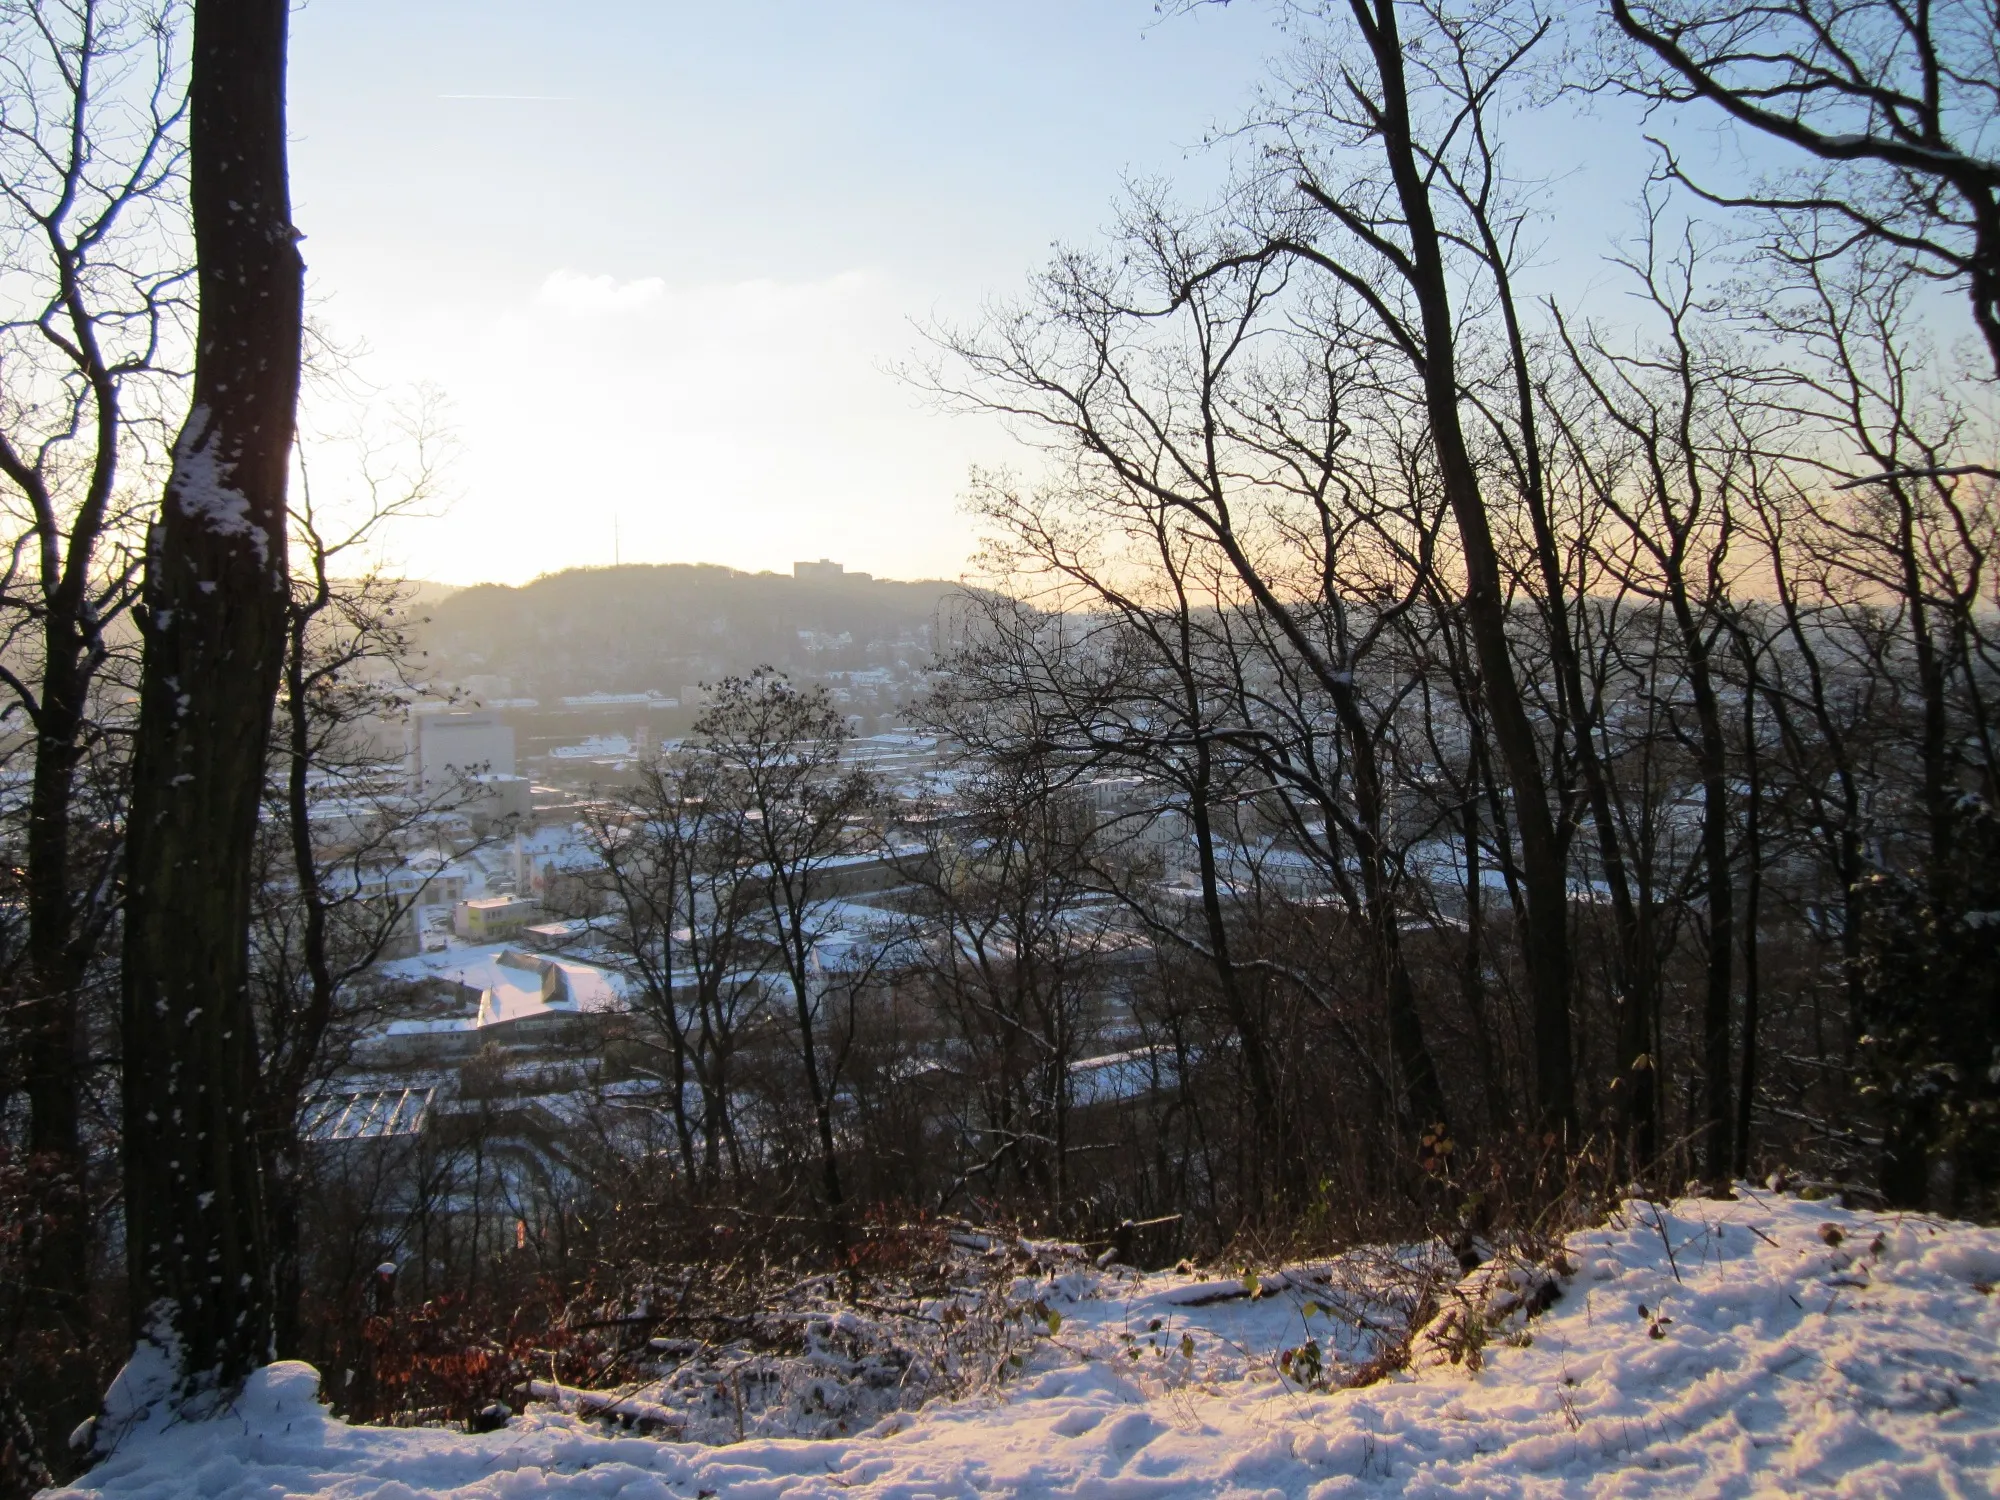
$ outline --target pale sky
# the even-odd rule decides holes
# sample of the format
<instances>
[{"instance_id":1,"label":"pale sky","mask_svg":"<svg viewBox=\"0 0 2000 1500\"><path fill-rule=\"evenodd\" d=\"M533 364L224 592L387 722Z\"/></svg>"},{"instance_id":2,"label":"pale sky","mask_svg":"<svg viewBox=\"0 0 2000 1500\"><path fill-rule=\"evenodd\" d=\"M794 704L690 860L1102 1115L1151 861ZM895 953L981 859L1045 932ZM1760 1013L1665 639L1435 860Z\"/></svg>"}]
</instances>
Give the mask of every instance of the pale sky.
<instances>
[{"instance_id":1,"label":"pale sky","mask_svg":"<svg viewBox=\"0 0 2000 1500\"><path fill-rule=\"evenodd\" d=\"M1203 134L1239 118L1278 38L1270 5L1241 3L1159 23L1150 0L729 0L610 0L588 7L508 0L312 0L294 15L291 85L294 197L317 315L341 338L365 342L364 376L389 392L424 380L444 390L459 441L448 517L404 526L389 551L409 574L457 583L522 580L560 567L611 562L616 528L623 559L777 568L824 555L886 577L959 576L976 539L959 506L969 465L1023 461L995 426L934 411L888 368L922 352L914 322L971 317L984 296L1013 292L1059 240L1086 240L1108 222L1122 176L1173 176L1198 190L1220 170Z\"/></svg>"}]
</instances>

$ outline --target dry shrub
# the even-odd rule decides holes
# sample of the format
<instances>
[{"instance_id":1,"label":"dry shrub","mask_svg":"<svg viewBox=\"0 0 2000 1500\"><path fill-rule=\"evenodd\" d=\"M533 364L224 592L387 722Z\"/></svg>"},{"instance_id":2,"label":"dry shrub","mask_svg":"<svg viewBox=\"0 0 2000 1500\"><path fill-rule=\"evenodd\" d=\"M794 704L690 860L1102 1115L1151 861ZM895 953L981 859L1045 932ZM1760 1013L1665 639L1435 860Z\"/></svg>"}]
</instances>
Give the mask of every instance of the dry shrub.
<instances>
[{"instance_id":1,"label":"dry shrub","mask_svg":"<svg viewBox=\"0 0 2000 1500\"><path fill-rule=\"evenodd\" d=\"M334 1408L352 1421L404 1426L446 1424L477 1428L497 1422L529 1379L538 1377L577 1383L589 1383L604 1363L605 1341L598 1329L573 1325L570 1302L546 1279L518 1293L492 1298L450 1292L406 1308L386 1308L359 1323L359 1343L347 1351L354 1363L323 1372Z\"/></svg>"},{"instance_id":2,"label":"dry shrub","mask_svg":"<svg viewBox=\"0 0 2000 1500\"><path fill-rule=\"evenodd\" d=\"M1518 1134L1513 1141L1447 1166L1438 1176L1450 1189L1456 1213L1437 1224L1437 1234L1457 1260L1458 1276L1441 1275L1423 1289L1402 1337L1385 1343L1377 1356L1353 1371L1347 1385L1372 1384L1414 1364L1451 1364L1477 1372L1489 1343L1529 1343L1527 1324L1561 1299L1564 1280L1575 1272L1562 1247L1568 1234L1595 1222L1625 1193L1615 1174L1616 1152L1596 1140L1573 1152L1561 1151L1555 1137Z\"/></svg>"}]
</instances>

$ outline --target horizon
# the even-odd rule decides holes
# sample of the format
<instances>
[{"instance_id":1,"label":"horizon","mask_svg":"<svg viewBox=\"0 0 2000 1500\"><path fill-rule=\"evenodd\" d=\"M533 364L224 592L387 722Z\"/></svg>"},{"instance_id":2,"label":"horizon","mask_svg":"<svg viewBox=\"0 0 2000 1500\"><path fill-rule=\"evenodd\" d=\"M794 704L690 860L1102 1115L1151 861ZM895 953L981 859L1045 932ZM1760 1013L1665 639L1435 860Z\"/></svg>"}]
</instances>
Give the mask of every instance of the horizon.
<instances>
[{"instance_id":1,"label":"horizon","mask_svg":"<svg viewBox=\"0 0 2000 1500\"><path fill-rule=\"evenodd\" d=\"M746 568L711 561L664 559L574 563L546 570L518 580L478 579L463 583L408 573L393 574L393 582L432 588L444 588L456 592L485 587L518 589L570 573L672 568L707 569L747 578L776 578L802 582L814 581L797 578L788 568ZM938 576L891 577L865 569L849 569L844 576L851 581L900 585L941 584L957 587L963 585L963 579ZM846 566L842 559L817 559L839 562Z\"/></svg>"}]
</instances>

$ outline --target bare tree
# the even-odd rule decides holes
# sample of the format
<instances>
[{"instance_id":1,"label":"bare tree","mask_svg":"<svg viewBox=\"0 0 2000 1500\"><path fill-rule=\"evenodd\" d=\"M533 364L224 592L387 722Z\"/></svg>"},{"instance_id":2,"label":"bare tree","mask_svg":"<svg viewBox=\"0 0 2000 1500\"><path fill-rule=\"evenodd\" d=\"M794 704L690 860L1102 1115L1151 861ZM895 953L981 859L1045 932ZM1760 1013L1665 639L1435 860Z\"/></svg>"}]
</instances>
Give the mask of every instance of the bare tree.
<instances>
[{"instance_id":1,"label":"bare tree","mask_svg":"<svg viewBox=\"0 0 2000 1500\"><path fill-rule=\"evenodd\" d=\"M1956 840L1996 789L1993 632L1994 554L2000 543L2000 493L1988 463L1995 439L1990 420L1942 379L1919 312L1922 271L1893 251L1870 245L1825 257L1819 228L1808 220L1776 240L1751 322L1781 339L1792 359L1768 384L1782 417L1824 435L1820 446L1796 453L1789 470L1790 502L1766 501L1767 526L1782 516L1793 576L1783 586L1792 618L1791 653L1806 670L1800 704L1822 726L1819 740L1836 756L1838 799L1827 822L1840 841L1830 852L1841 881L1851 1038L1880 1035L1904 998L1861 981L1873 961L1861 948L1866 902L1906 882L1936 881L1928 908L1949 923L1952 894L1978 882L1957 856ZM1900 1203L1926 1201L1936 1119L1920 1109L1888 1121L1880 1169L1886 1190ZM1841 712L1842 688L1858 677L1870 684L1869 715L1857 724Z\"/></svg>"},{"instance_id":2,"label":"bare tree","mask_svg":"<svg viewBox=\"0 0 2000 1500\"><path fill-rule=\"evenodd\" d=\"M2000 158L1993 154L1993 126L2000 113L2000 12L1990 0L1948 0L1911 6L1888 0L1785 0L1750 5L1733 0L1610 0L1610 18L1637 50L1621 81L1644 98L1668 105L1704 101L1740 124L1802 153L1816 164L1792 178L1733 195L1699 187L1674 163L1673 174L1712 203L1821 217L1833 246L1874 240L1935 278L1962 284L1996 373L2000 377Z\"/></svg>"},{"instance_id":3,"label":"bare tree","mask_svg":"<svg viewBox=\"0 0 2000 1500\"><path fill-rule=\"evenodd\" d=\"M340 1067L363 1016L365 977L412 918L426 886L384 878L416 851L434 817L464 801L468 788L457 783L414 796L404 789L400 766L386 765L377 733L411 695L410 672L417 662L410 588L365 557L397 520L426 513L437 499L445 437L435 394L425 394L399 424L408 450L403 463L391 466L372 442L360 453L359 495L349 504L316 505L308 482L289 518L298 569L293 575L253 910L251 979L258 1033L257 1118L272 1254L277 1348L297 1349L306 1166L300 1129L314 1091Z\"/></svg>"},{"instance_id":4,"label":"bare tree","mask_svg":"<svg viewBox=\"0 0 2000 1500\"><path fill-rule=\"evenodd\" d=\"M587 814L587 824L605 865L597 884L609 901L610 944L638 991L646 1016L664 1043L665 1060L649 1069L665 1084L684 1177L699 1193L714 1194L722 1184L725 1160L740 1179L742 1169L733 1110L736 1055L765 1012L764 951L756 938L762 898L747 826L733 800L736 782L716 759L697 750L659 757L645 767L624 806L601 805ZM698 1112L689 1106L689 1087L696 1089Z\"/></svg>"},{"instance_id":5,"label":"bare tree","mask_svg":"<svg viewBox=\"0 0 2000 1500\"><path fill-rule=\"evenodd\" d=\"M28 1104L27 1141L40 1197L24 1268L29 1319L69 1350L55 1379L70 1386L51 1423L72 1427L95 1398L95 1376L84 1348L91 1252L88 1210L90 994L102 992L100 956L115 906L124 726L110 679L122 674L137 567L137 490L159 479L167 419L178 393L174 365L184 353L187 266L184 239L185 14L180 4L25 0L0 7L0 238L9 271L0 322L0 510L8 524L6 559L0 566L0 684L29 731L30 787L20 853L26 911L25 953L6 959L12 974L5 1023Z\"/></svg>"},{"instance_id":6,"label":"bare tree","mask_svg":"<svg viewBox=\"0 0 2000 1500\"><path fill-rule=\"evenodd\" d=\"M828 929L823 875L832 862L857 849L858 821L875 795L870 776L842 765L849 727L823 687L799 691L779 673L765 667L746 677L725 679L711 689L712 700L693 725L701 753L715 760L731 814L742 822L738 845L761 885L766 930L792 993L796 1035L820 1156L820 1190L834 1240L845 1245L846 1211L834 1126L839 1056L822 1046L821 1011L826 987L819 981L814 950Z\"/></svg>"},{"instance_id":7,"label":"bare tree","mask_svg":"<svg viewBox=\"0 0 2000 1500\"><path fill-rule=\"evenodd\" d=\"M1669 614L1674 644L1673 691L1689 700L1694 726L1685 732L1702 792L1701 837L1707 960L1702 1016L1703 1171L1712 1184L1723 1188L1734 1163L1732 1005L1736 934L1735 880L1731 841L1735 820L1730 738L1724 720L1726 682L1718 660L1729 649L1727 597L1739 491L1745 488L1749 440L1728 408L1742 398L1743 374L1730 366L1727 347L1705 333L1697 252L1690 238L1672 259L1658 241L1659 218L1650 216L1639 255L1628 264L1661 330L1657 346L1628 352L1610 350L1600 338L1581 343L1565 323L1560 330L1588 405L1591 432L1571 416L1561 427L1573 471L1621 527L1621 538L1605 558L1606 573Z\"/></svg>"},{"instance_id":8,"label":"bare tree","mask_svg":"<svg viewBox=\"0 0 2000 1500\"><path fill-rule=\"evenodd\" d=\"M1071 1154L1072 1068L1108 1017L1113 912L1092 876L1091 846L1101 821L1080 790L1051 783L1047 762L1038 767L983 767L955 799L955 816L928 822L926 839L898 862L915 891L916 967L955 1047L944 1061L963 1103L956 1125L973 1158L939 1192L940 1210L977 1180L992 1189L1009 1176L1026 1188L1030 1201L1052 1203L1064 1213L1072 1206Z\"/></svg>"},{"instance_id":9,"label":"bare tree","mask_svg":"<svg viewBox=\"0 0 2000 1500\"><path fill-rule=\"evenodd\" d=\"M1093 861L1098 888L1113 896L1154 937L1205 970L1229 1035L1254 1126L1230 1195L1252 1214L1297 1188L1299 1163L1265 1007L1258 954L1243 951L1225 874L1227 829L1218 811L1233 787L1230 760L1202 703L1206 684L1194 648L1198 624L1186 539L1172 537L1165 506L1119 504L1116 491L1066 487L1033 500L998 484L983 492L981 506L1000 533L988 543L988 561L1015 597L988 595L974 605L978 624L951 659L949 675L926 713L975 759L1009 780L1076 790L1094 776L1141 777L1150 785L1139 806L1121 811L1122 844L1149 828L1184 824L1196 900L1155 898L1153 873ZM1162 542L1167 560L1153 569Z\"/></svg>"},{"instance_id":10,"label":"bare tree","mask_svg":"<svg viewBox=\"0 0 2000 1500\"><path fill-rule=\"evenodd\" d=\"M1407 78L1397 6L1355 11L1356 49L1309 52L1268 130L1261 172L1222 221L1193 221L1142 201L1129 216L1116 260L1068 252L1044 276L1035 304L952 346L978 377L970 399L998 412L1030 417L1058 440L1070 492L1161 536L1147 558L1159 581L1179 583L1174 557L1202 539L1271 637L1259 659L1290 662L1338 727L1339 774L1311 792L1313 756L1253 742L1262 728L1239 729L1230 750L1261 757L1260 772L1317 801L1330 873L1353 853L1391 1033L1414 1106L1429 1124L1443 1123L1400 942L1381 759L1390 741L1381 703L1367 701L1358 667L1383 632L1434 591L1436 514L1448 509L1459 537L1447 567L1471 631L1485 722L1511 792L1527 967L1535 1003L1537 1115L1558 1135L1576 1124L1570 1013L1567 783L1563 755L1525 695L1500 540L1518 507L1528 511L1539 557L1555 556L1544 504L1533 382L1508 280L1519 221L1499 198L1500 169L1480 121L1540 32L1484 13L1466 22L1423 7L1422 78ZM1383 486L1400 497L1428 487L1446 504L1373 505ZM1567 584L1551 564L1546 606L1560 621ZM1209 715L1182 712L1193 746L1203 744ZM1454 306L1506 307L1499 329ZM1386 565L1364 580L1358 559L1372 550ZM1378 608L1351 608L1355 595L1384 595Z\"/></svg>"},{"instance_id":11,"label":"bare tree","mask_svg":"<svg viewBox=\"0 0 2000 1500\"><path fill-rule=\"evenodd\" d=\"M257 1050L246 963L256 829L273 704L282 673L289 592L286 492L300 373L303 269L289 203L284 88L289 7L281 0L196 0L190 95L190 175L200 303L192 409L175 445L172 472L149 542L144 597L144 658L128 840L123 1004L125 1171L131 1334L140 1351L117 1401L186 1405L214 1400L270 1358L273 1292L252 1111ZM143 1390L132 1387L147 1370L160 1378Z\"/></svg>"},{"instance_id":12,"label":"bare tree","mask_svg":"<svg viewBox=\"0 0 2000 1500\"><path fill-rule=\"evenodd\" d=\"M1462 12L1443 5L1401 6L1394 0L1350 0L1347 35L1317 44L1302 58L1290 100L1271 123L1274 181L1289 187L1260 243L1238 255L1311 266L1353 296L1381 348L1404 361L1421 395L1435 475L1456 524L1465 609L1493 741L1513 799L1514 830L1520 846L1525 956L1534 1000L1536 1110L1546 1131L1571 1135L1577 1126L1565 840L1551 803L1556 787L1510 646L1508 602L1495 521L1504 507L1479 460L1467 411L1517 443L1522 502L1537 507L1536 442L1511 282L1521 216L1508 205L1488 119L1548 27L1539 17L1492 6ZM1502 362L1497 372L1480 369L1479 306L1500 309ZM1518 403L1510 435L1498 402Z\"/></svg>"},{"instance_id":13,"label":"bare tree","mask_svg":"<svg viewBox=\"0 0 2000 1500\"><path fill-rule=\"evenodd\" d=\"M1926 858L1947 861L1962 777L1990 792L1995 784L1992 715L1982 649L1992 629L1983 617L1994 582L1991 559L2000 536L2000 508L1992 466L1966 460L1993 456L1994 428L1939 377L1918 307L1922 276L1902 258L1874 249L1830 259L1810 225L1800 239L1781 241L1752 316L1754 326L1780 337L1791 359L1771 380L1774 402L1786 416L1826 435L1824 447L1797 453L1798 487L1810 502L1818 551L1835 594L1854 617L1892 604L1902 618L1896 635L1908 653L1917 709L1916 750Z\"/></svg>"}]
</instances>

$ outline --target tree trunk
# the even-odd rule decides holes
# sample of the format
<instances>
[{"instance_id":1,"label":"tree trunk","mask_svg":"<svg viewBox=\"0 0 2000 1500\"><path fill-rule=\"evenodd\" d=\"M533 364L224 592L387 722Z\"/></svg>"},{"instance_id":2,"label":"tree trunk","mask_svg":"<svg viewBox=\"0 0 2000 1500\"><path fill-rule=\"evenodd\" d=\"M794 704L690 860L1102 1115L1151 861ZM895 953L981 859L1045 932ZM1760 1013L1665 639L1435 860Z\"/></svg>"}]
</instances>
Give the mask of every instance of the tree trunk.
<instances>
[{"instance_id":1,"label":"tree trunk","mask_svg":"<svg viewBox=\"0 0 2000 1500\"><path fill-rule=\"evenodd\" d=\"M272 1349L281 1358L304 1358L302 1315L304 1278L305 1176L304 1146L294 1126L268 1143L261 1154L262 1188L266 1210L272 1304Z\"/></svg>"},{"instance_id":2,"label":"tree trunk","mask_svg":"<svg viewBox=\"0 0 2000 1500\"><path fill-rule=\"evenodd\" d=\"M133 1337L167 1355L179 1405L229 1390L272 1355L272 1290L252 1108L257 1063L246 956L255 831L287 612L286 485L299 376L303 276L288 204L285 123L286 0L197 0L191 74L191 191L201 300L192 409L175 445L172 473L149 542L145 589L146 636L130 817L123 988L125 1163L130 1318Z\"/></svg>"},{"instance_id":3,"label":"tree trunk","mask_svg":"<svg viewBox=\"0 0 2000 1500\"><path fill-rule=\"evenodd\" d=\"M1495 1138L1507 1132L1511 1119L1492 1035L1485 978L1484 929L1479 836L1478 790L1475 784L1462 807L1462 836L1465 854L1465 938L1460 964L1461 990L1469 1022L1475 1060L1480 1076L1489 1135Z\"/></svg>"},{"instance_id":4,"label":"tree trunk","mask_svg":"<svg viewBox=\"0 0 2000 1500\"><path fill-rule=\"evenodd\" d=\"M1687 662L1687 669L1699 726L1698 752L1703 790L1702 842L1708 924L1703 1011L1703 1121L1702 1171L1712 1189L1724 1188L1734 1160L1732 1086L1732 980L1734 952L1734 900L1728 833L1730 822L1725 735L1709 662L1709 649L1678 576L1674 577L1672 603Z\"/></svg>"},{"instance_id":5,"label":"tree trunk","mask_svg":"<svg viewBox=\"0 0 2000 1500\"><path fill-rule=\"evenodd\" d=\"M1380 135L1411 246L1408 281L1419 308L1423 345L1422 374L1434 456L1461 541L1466 573L1465 605L1493 734L1513 797L1526 900L1524 946L1531 998L1537 1124L1558 1139L1574 1137L1576 1123L1569 993L1568 893L1563 849L1549 805L1540 749L1517 682L1507 635L1508 618L1495 542L1460 417L1454 326L1442 242L1430 202L1430 182L1415 153L1402 46L1393 0L1354 1L1383 87Z\"/></svg>"},{"instance_id":6,"label":"tree trunk","mask_svg":"<svg viewBox=\"0 0 2000 1500\"><path fill-rule=\"evenodd\" d=\"M802 1053L803 1068L814 1115L815 1130L821 1158L821 1188L829 1213L829 1225L836 1249L846 1250L845 1200L833 1127L831 1093L820 1071L810 986L810 956L802 941L788 935L786 943Z\"/></svg>"},{"instance_id":7,"label":"tree trunk","mask_svg":"<svg viewBox=\"0 0 2000 1500\"><path fill-rule=\"evenodd\" d=\"M88 1289L91 1231L82 1125L86 1046L80 999L86 968L73 866L74 804L88 679L76 633L68 621L52 616L45 634L46 662L39 708L27 835L28 991L18 1013L18 1064L28 1101L27 1149L35 1192L33 1216L22 1226L23 1306L28 1325L59 1361L46 1377L60 1380L61 1389L42 1392L53 1408L51 1425L58 1434L89 1414L96 1376L87 1357L90 1316Z\"/></svg>"},{"instance_id":8,"label":"tree trunk","mask_svg":"<svg viewBox=\"0 0 2000 1500\"><path fill-rule=\"evenodd\" d=\"M1764 861L1762 763L1757 741L1756 694L1756 660L1747 639L1740 639L1745 671L1743 716L1744 754L1748 796L1745 818L1745 844L1746 886L1742 918L1744 991L1743 1036L1734 1146L1736 1177L1747 1180L1751 1169L1753 1112L1759 1070L1758 1041L1760 998L1759 929Z\"/></svg>"},{"instance_id":9,"label":"tree trunk","mask_svg":"<svg viewBox=\"0 0 2000 1500\"><path fill-rule=\"evenodd\" d=\"M322 578L317 604L303 608L287 599L284 668L286 709L283 744L286 760L285 805L293 875L306 916L300 940L307 992L302 1012L281 1001L282 1020L272 1016L258 1075L261 1172L272 1273L275 1350L287 1358L297 1355L302 1292L303 1148L298 1134L305 1097L332 1018L336 985L328 950L328 906L312 836L310 796L313 732L306 679L309 629L328 592Z\"/></svg>"},{"instance_id":10,"label":"tree trunk","mask_svg":"<svg viewBox=\"0 0 2000 1500\"><path fill-rule=\"evenodd\" d=\"M1228 928L1222 908L1210 810L1211 782L1211 750L1205 738L1196 737L1196 768L1189 787L1188 813L1196 847L1203 913L1214 971L1226 1013L1241 1046L1256 1135L1256 1155L1260 1166L1266 1160L1278 1163L1273 1184L1283 1198L1292 1175L1287 1124L1281 1116L1263 1032L1242 991L1241 978L1231 957ZM1262 1214L1262 1183L1254 1180L1246 1184L1254 1212Z\"/></svg>"}]
</instances>

